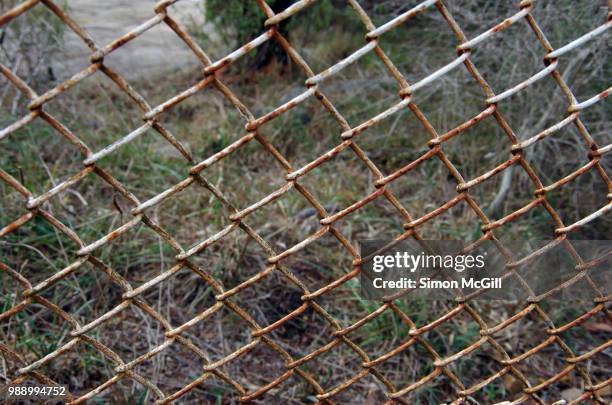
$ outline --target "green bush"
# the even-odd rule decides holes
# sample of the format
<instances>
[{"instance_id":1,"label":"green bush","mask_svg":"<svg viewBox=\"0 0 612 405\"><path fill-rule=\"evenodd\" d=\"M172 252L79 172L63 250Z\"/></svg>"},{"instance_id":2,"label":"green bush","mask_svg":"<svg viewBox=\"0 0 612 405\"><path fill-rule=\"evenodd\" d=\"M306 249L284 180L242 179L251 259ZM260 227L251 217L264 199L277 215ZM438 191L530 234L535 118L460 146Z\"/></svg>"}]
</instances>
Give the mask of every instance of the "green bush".
<instances>
[{"instance_id":1,"label":"green bush","mask_svg":"<svg viewBox=\"0 0 612 405\"><path fill-rule=\"evenodd\" d=\"M264 32L264 23L267 17L254 1L234 0L207 0L205 7L206 20L213 23L217 32L220 33L227 46L234 48L245 44ZM279 31L286 39L297 32L301 35L312 36L321 35L335 23L345 21L341 16L346 9L333 1L324 1L314 3L299 13L299 17L293 17L279 23ZM250 54L246 61L251 67L260 68L274 58L283 63L287 62L286 54L275 41L268 41ZM267 2L275 13L281 12L292 4L293 0L272 0Z\"/></svg>"}]
</instances>

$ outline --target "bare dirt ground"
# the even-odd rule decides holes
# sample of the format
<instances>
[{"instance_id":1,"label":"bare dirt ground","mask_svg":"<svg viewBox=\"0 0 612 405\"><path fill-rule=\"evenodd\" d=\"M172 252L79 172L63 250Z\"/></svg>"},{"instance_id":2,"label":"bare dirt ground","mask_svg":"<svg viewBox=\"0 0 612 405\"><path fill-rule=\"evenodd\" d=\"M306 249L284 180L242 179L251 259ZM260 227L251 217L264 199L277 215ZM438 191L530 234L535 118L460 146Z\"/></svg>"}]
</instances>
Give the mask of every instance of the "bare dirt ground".
<instances>
[{"instance_id":1,"label":"bare dirt ground","mask_svg":"<svg viewBox=\"0 0 612 405\"><path fill-rule=\"evenodd\" d=\"M105 63L115 68L125 76L132 79L153 73L163 73L185 67L186 65L198 63L192 53L165 24L162 23L141 35L138 39L114 52L105 59ZM79 24L88 31L98 46L102 47L155 16L154 10L155 0L70 0L67 5L69 15ZM54 68L59 78L68 77L87 64L90 52L77 36L69 32L66 43L54 64ZM204 2L200 0L182 0L176 5L169 8L169 13L184 26L202 25L204 19L202 10Z\"/></svg>"}]
</instances>

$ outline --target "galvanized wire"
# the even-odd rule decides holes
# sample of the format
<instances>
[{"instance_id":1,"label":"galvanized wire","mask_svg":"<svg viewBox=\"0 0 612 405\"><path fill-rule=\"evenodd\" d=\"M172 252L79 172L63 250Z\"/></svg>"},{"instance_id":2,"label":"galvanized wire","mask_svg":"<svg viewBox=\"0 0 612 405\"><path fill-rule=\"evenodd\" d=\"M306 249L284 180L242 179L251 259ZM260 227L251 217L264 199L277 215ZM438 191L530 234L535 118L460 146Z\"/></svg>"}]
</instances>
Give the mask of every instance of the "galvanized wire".
<instances>
[{"instance_id":1,"label":"galvanized wire","mask_svg":"<svg viewBox=\"0 0 612 405\"><path fill-rule=\"evenodd\" d=\"M515 404L531 402L544 403L539 393L575 370L583 381L582 393L572 404L589 400L602 404L607 401L597 392L612 383L612 377L596 382L585 365L593 356L612 346L612 339L577 356L560 335L600 313L610 320L609 297L599 292L590 310L563 325L555 325L540 304L543 299L579 280L597 261L585 262L574 250L567 236L612 209L612 183L600 161L612 145L598 146L581 120L580 112L608 97L612 86L584 101L577 100L559 71L559 59L572 57L567 53L606 31L612 24L611 13L602 25L555 50L532 15L533 1L523 0L518 4L516 13L469 40L441 0L426 0L377 28L357 0L346 0L368 31L362 48L317 74L278 29L280 23L311 5L315 0L300 0L278 14L263 0L255 0L267 17L261 35L214 62L169 12L168 7L179 0L159 0L151 18L105 46L98 47L88 33L52 0L28 0L0 15L0 28L35 6L48 8L91 50L90 65L64 82L40 95L6 66L0 63L0 73L29 99L29 113L0 131L0 138L20 142L14 132L42 119L83 154L83 169L38 196L0 167L0 180L23 196L23 214L0 230L0 237L5 237L36 217L45 221L80 247L72 253L73 263L35 285L0 260L0 269L23 288L20 300L0 314L1 324L36 302L71 324L70 339L59 348L31 363L26 363L16 348L0 342L2 355L20 367L10 381L17 384L29 378L48 384L56 383L38 371L42 366L65 354L81 341L98 351L115 366L113 378L79 396L69 395L70 403L81 403L105 391L123 379L130 379L151 390L158 404L175 401L212 377L227 382L245 402L259 398L293 376L298 376L315 391L320 402L333 404L334 396L369 375L381 382L389 403L408 403L406 395L443 375L456 387L456 404L466 403L471 395L508 373L522 383L522 392L508 400ZM378 308L351 325L342 328L341 323L317 303L317 299L359 275L360 256L356 247L336 228L336 222L377 199L386 199L404 219L404 232L396 239L421 238L419 227L460 203L466 203L483 223L481 236L473 246L492 240L507 257L510 265L544 254L549 249L561 243L576 259L577 276L552 291L530 298L525 307L497 325L488 325L470 302L470 297L456 301L452 310L423 325L418 325L392 300L381 303ZM105 57L159 24L165 24L187 45L202 64L202 77L195 85L153 108L120 74L104 64ZM94 151L44 108L47 103L98 71L110 78L142 111L143 125L100 151ZM275 41L307 76L302 94L257 118L223 82L217 72L268 41ZM218 90L245 118L244 136L202 161L196 161L186 147L159 121L160 116L186 99L209 87ZM185 179L144 202L96 162L142 135L151 128L178 150L186 162ZM439 12L458 40L456 59L415 83L409 83L378 42L385 33L410 22L414 15ZM401 87L396 105L352 128L318 85L373 51ZM94 176L112 187L130 203L133 218L95 242L85 244L77 233L45 209L45 203L88 177ZM342 130L336 147L301 167L294 168L258 128L309 99L317 99ZM525 20L542 47L543 69L500 94L495 94L471 59L471 50L511 25ZM245 208L235 207L222 192L205 177L206 170L255 139L286 171L285 184L259 201ZM193 186L209 190L230 212L228 225L216 234L184 250L175 239L146 214L149 209ZM142 223L176 250L175 265L136 288L96 256L97 250ZM404 109L409 109L429 134L429 151L392 173L383 173L358 144L359 135L375 124ZM412 98L416 92L454 70L465 68L483 91L484 110L447 133L439 134ZM121 302L105 314L84 325L41 294L87 263L106 274L124 291ZM375 188L364 198L332 214L298 180L347 149L365 165L375 179ZM282 197L292 188L303 195L320 217L320 227L308 237L283 252L276 251L246 223L249 216L262 207ZM498 108L499 103L546 77L552 77L567 99L567 117L525 141L520 141ZM191 261L191 257L235 232L244 232L266 251L268 268L231 289L224 289L218 280ZM507 149L511 157L493 169L472 179L464 179L444 150L445 143L491 115L508 138ZM173 325L140 296L144 293L186 267L214 290L216 303L182 325ZM456 196L420 218L412 217L388 186L431 158L439 160L457 182ZM133 305L157 320L165 329L165 341L135 359L125 360L89 333ZM544 185L522 153L525 149L569 125L576 126L588 150L588 163L552 184ZM312 292L282 261L327 235L334 236L353 258L353 267L337 280ZM237 293L256 284L275 271L302 291L302 305L269 325L260 325L233 298ZM469 192L471 188L512 167L520 167L532 181L534 198L523 207L499 219L491 220ZM184 334L187 330L223 309L230 310L251 327L251 341L214 362ZM586 172L596 172L608 188L607 204L572 224L565 224L547 198L548 193L571 182ZM164 392L148 378L134 371L138 365L168 349L172 345L180 345L206 363L200 375L175 392ZM509 255L496 235L497 230L538 207L543 207L557 227L549 245L520 260ZM307 310L314 310L334 328L328 343L296 359L270 337L270 333ZM262 344L282 356L287 370L264 386L248 390L220 368ZM388 310L398 316L409 330L409 340L373 359L351 339L351 333ZM441 357L423 335L462 313L477 322L481 337L461 351L447 357ZM319 376L308 373L303 366L338 345L344 345L358 356L362 364L352 377L335 386L322 386ZM549 326L547 339L513 359L494 336L528 315L538 317ZM430 371L397 387L376 368L416 344L429 352ZM499 371L469 387L448 366L488 343L498 355L489 360L499 365ZM534 385L517 367L518 363L552 345L565 354L566 368Z\"/></svg>"}]
</instances>

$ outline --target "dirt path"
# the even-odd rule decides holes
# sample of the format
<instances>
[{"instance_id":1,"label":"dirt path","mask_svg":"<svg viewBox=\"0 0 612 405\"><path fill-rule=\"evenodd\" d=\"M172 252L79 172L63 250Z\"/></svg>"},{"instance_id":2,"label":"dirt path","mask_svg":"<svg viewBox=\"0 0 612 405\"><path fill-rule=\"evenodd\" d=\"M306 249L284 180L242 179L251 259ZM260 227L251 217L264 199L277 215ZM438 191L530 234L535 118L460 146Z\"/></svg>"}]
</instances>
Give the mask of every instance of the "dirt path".
<instances>
[{"instance_id":1,"label":"dirt path","mask_svg":"<svg viewBox=\"0 0 612 405\"><path fill-rule=\"evenodd\" d=\"M165 24L161 23L106 57L104 62L129 78L134 78L148 74L163 72L184 67L188 64L199 63L191 51ZM155 0L69 0L68 5L68 14L90 33L97 45L101 47L105 45L154 16ZM90 52L72 32L66 32L66 44L61 54L54 64L58 77L65 78L86 65ZM185 26L195 23L203 24L203 0L182 0L169 9L171 15ZM204 27L212 32L212 28Z\"/></svg>"}]
</instances>

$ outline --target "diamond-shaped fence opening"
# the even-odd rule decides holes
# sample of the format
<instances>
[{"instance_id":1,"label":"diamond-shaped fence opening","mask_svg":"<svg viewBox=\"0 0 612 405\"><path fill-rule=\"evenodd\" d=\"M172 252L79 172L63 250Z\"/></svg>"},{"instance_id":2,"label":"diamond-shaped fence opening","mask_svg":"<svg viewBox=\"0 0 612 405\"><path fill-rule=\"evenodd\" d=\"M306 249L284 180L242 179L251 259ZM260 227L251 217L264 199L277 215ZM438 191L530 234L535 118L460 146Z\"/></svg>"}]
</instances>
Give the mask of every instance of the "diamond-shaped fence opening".
<instances>
[{"instance_id":1,"label":"diamond-shaped fence opening","mask_svg":"<svg viewBox=\"0 0 612 405\"><path fill-rule=\"evenodd\" d=\"M531 0L493 5L478 1L427 0L422 2L329 2L352 31L331 30L329 41L343 50L335 57L316 36L289 35L286 28L310 23L308 11L320 1L298 0L278 11L263 0L252 0L265 20L258 33L228 52L189 29L178 16L183 0L159 0L135 26L122 27L122 34L101 45L84 27L87 5L53 0L25 0L0 5L0 71L4 93L17 95L0 116L0 294L0 386L27 381L69 385L68 401L156 402L361 403L550 403L561 400L605 404L610 400L610 296L599 294L586 306L553 308L544 294L514 307L468 301L430 305L393 300L378 303L356 300L359 256L357 240L383 232L393 238L449 238L502 242L520 237L550 239L565 244L576 235L601 238L609 231L612 187L608 172L605 118L590 131L588 119L604 116L609 86L583 98L593 59L606 58L605 31L612 26L608 8L585 6L586 12L599 12L601 24L590 27L581 22L568 37L568 17L546 18L552 4ZM69 31L67 47L89 49L64 72L41 72L16 45L12 24L31 23ZM122 72L122 62L141 45L162 48L160 63L172 65L174 52L164 52L171 41L191 60L181 86L156 77L132 87L133 71ZM282 53L285 62L259 71L245 60L263 48ZM291 83L274 83L274 76L292 69L300 77ZM55 47L29 45L44 59L59 51ZM595 259L575 256L578 272L586 272ZM135 64L145 77L153 76L146 58ZM86 98L83 86L105 91ZM539 52L526 52L525 41L537 44ZM118 110L123 119L102 126ZM417 57L423 50L435 56L425 62ZM525 104L540 114L517 113ZM259 96L265 86L269 99Z\"/></svg>"}]
</instances>

